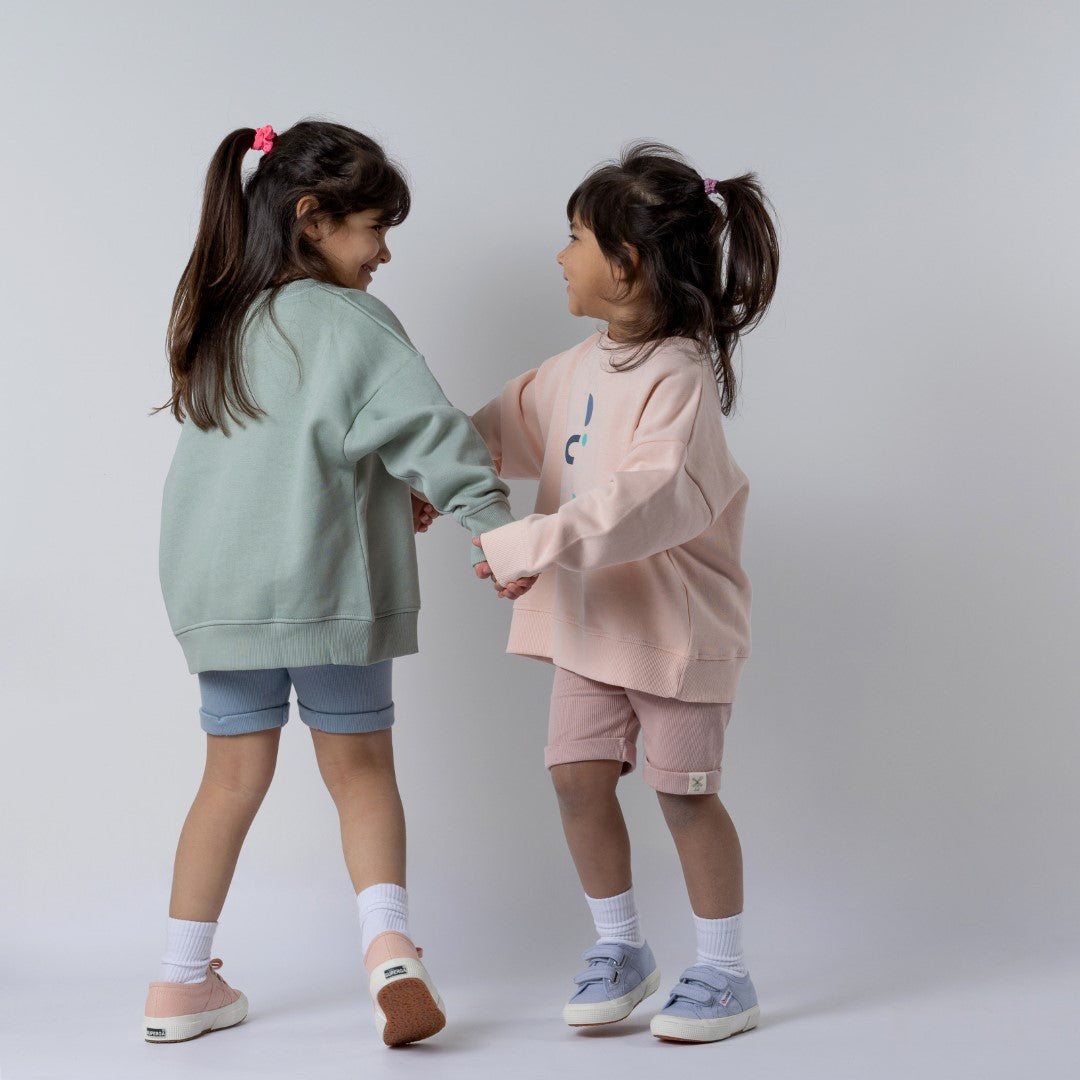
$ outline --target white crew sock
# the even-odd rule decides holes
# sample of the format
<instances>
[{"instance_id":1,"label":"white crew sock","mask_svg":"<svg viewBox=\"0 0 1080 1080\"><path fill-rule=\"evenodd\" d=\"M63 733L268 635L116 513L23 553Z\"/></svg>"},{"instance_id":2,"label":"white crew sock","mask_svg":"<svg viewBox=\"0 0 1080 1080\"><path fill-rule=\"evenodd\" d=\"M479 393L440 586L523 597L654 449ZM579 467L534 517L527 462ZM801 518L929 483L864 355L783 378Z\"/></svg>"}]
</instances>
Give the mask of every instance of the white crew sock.
<instances>
[{"instance_id":1,"label":"white crew sock","mask_svg":"<svg viewBox=\"0 0 1080 1080\"><path fill-rule=\"evenodd\" d=\"M398 885L385 883L372 885L362 890L357 897L362 936L362 950L365 955L371 943L379 934L392 930L409 938L408 919L408 901L406 889Z\"/></svg>"},{"instance_id":2,"label":"white crew sock","mask_svg":"<svg viewBox=\"0 0 1080 1080\"><path fill-rule=\"evenodd\" d=\"M709 965L735 977L741 977L749 974L743 957L741 914L719 919L706 919L693 915L697 937L697 963Z\"/></svg>"},{"instance_id":3,"label":"white crew sock","mask_svg":"<svg viewBox=\"0 0 1080 1080\"><path fill-rule=\"evenodd\" d=\"M168 923L166 952L162 959L160 981L191 984L201 982L206 978L211 956L213 937L218 926L217 922L197 922L169 918Z\"/></svg>"},{"instance_id":4,"label":"white crew sock","mask_svg":"<svg viewBox=\"0 0 1080 1080\"><path fill-rule=\"evenodd\" d=\"M624 944L639 948L646 942L641 931L632 887L628 890L612 897L597 899L586 896L592 915L598 937L598 942Z\"/></svg>"}]
</instances>

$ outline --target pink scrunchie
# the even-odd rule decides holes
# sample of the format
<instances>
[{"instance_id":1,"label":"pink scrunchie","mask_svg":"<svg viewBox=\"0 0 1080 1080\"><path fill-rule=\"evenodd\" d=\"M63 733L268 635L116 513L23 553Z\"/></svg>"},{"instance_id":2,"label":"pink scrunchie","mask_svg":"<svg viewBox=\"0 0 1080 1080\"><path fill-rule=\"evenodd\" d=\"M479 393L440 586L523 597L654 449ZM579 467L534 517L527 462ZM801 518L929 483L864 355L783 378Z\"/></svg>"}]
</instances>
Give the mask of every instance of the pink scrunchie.
<instances>
[{"instance_id":1,"label":"pink scrunchie","mask_svg":"<svg viewBox=\"0 0 1080 1080\"><path fill-rule=\"evenodd\" d=\"M272 126L267 125L256 129L254 141L252 147L253 150L261 150L265 153L269 153L273 147L274 140L276 136Z\"/></svg>"},{"instance_id":2,"label":"pink scrunchie","mask_svg":"<svg viewBox=\"0 0 1080 1080\"><path fill-rule=\"evenodd\" d=\"M709 178L704 178L704 190L707 195L712 195L716 193L718 183L715 179Z\"/></svg>"}]
</instances>

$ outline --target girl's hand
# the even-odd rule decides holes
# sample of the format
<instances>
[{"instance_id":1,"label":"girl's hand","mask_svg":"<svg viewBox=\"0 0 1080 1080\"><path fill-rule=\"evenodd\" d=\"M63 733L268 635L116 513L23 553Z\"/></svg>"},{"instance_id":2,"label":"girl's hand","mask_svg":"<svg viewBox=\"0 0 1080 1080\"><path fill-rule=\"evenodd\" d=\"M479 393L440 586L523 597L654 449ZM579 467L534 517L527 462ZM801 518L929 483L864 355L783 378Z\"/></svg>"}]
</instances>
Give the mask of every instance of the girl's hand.
<instances>
[{"instance_id":1,"label":"girl's hand","mask_svg":"<svg viewBox=\"0 0 1080 1080\"><path fill-rule=\"evenodd\" d=\"M497 595L501 598L507 598L514 600L528 592L538 579L537 576L523 578L517 579L502 586L497 582L492 582L495 586Z\"/></svg>"},{"instance_id":2,"label":"girl's hand","mask_svg":"<svg viewBox=\"0 0 1080 1080\"><path fill-rule=\"evenodd\" d=\"M410 491L414 528L414 533L425 533L433 521L440 515L432 505L414 493Z\"/></svg>"},{"instance_id":3,"label":"girl's hand","mask_svg":"<svg viewBox=\"0 0 1080 1080\"><path fill-rule=\"evenodd\" d=\"M477 577L483 579L490 579L499 597L514 600L528 592L538 579L538 576L525 577L503 584L499 583L493 576L489 563L485 560L474 567ZM482 547L480 540L474 537L472 540L473 546Z\"/></svg>"}]
</instances>

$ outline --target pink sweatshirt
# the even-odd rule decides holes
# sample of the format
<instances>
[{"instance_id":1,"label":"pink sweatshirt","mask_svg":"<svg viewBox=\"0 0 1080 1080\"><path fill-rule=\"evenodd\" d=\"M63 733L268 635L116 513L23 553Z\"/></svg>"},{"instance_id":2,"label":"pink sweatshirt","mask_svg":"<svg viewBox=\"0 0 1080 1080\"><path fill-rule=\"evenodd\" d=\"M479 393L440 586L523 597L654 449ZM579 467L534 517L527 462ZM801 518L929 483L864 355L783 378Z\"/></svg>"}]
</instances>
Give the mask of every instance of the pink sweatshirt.
<instances>
[{"instance_id":1,"label":"pink sweatshirt","mask_svg":"<svg viewBox=\"0 0 1080 1080\"><path fill-rule=\"evenodd\" d=\"M641 367L617 373L610 362L621 357L606 334L598 334L513 380L472 418L504 477L540 479L535 514L481 535L482 547L497 581L540 574L532 590L515 602L507 652L537 657L598 681L686 701L733 702L740 672L750 650L750 584L739 560L748 484L726 447L718 391L711 368L689 339L668 339Z\"/></svg>"}]
</instances>

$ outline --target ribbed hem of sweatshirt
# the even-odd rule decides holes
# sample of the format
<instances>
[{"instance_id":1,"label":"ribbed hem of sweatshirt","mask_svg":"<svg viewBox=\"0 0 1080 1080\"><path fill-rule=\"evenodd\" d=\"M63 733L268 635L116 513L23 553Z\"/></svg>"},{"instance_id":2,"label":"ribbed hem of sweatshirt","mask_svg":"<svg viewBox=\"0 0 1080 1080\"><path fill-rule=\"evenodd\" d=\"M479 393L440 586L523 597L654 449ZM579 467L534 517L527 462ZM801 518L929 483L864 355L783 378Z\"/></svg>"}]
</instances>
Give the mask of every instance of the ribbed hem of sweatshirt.
<instances>
[{"instance_id":1,"label":"ribbed hem of sweatshirt","mask_svg":"<svg viewBox=\"0 0 1080 1080\"><path fill-rule=\"evenodd\" d=\"M206 671L249 670L322 665L368 665L378 661L417 652L417 611L405 611L373 620L341 618L311 621L286 621L207 624L177 633L191 673Z\"/></svg>"},{"instance_id":2,"label":"ribbed hem of sweatshirt","mask_svg":"<svg viewBox=\"0 0 1080 1080\"><path fill-rule=\"evenodd\" d=\"M511 523L515 520L507 502L503 501L497 501L461 519L461 524L471 532L473 536L478 537L485 533ZM487 552L470 544L473 553L472 560L474 566L487 558Z\"/></svg>"},{"instance_id":3,"label":"ribbed hem of sweatshirt","mask_svg":"<svg viewBox=\"0 0 1080 1080\"><path fill-rule=\"evenodd\" d=\"M733 703L738 683L746 658L704 659L683 656L645 643L608 638L575 624L554 619L550 612L522 607L520 600L515 606L506 652L549 660L556 665L591 679L653 695L685 701Z\"/></svg>"}]
</instances>

